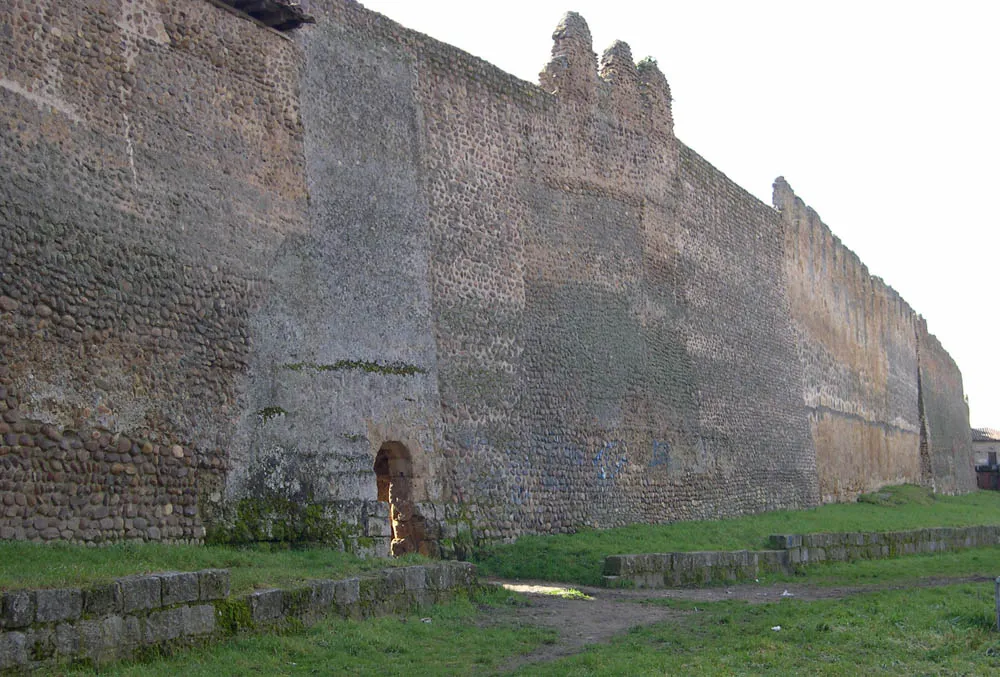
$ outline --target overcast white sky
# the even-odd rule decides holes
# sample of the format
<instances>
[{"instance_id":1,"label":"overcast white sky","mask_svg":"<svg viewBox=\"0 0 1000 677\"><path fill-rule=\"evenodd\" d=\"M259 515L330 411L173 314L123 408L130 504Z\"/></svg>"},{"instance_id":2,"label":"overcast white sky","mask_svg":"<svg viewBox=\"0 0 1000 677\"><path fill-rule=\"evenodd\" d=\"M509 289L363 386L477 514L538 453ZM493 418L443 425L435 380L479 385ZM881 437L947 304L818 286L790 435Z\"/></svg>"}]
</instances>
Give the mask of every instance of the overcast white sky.
<instances>
[{"instance_id":1,"label":"overcast white sky","mask_svg":"<svg viewBox=\"0 0 1000 677\"><path fill-rule=\"evenodd\" d=\"M630 44L635 58L656 57L672 88L676 136L769 205L773 179L783 174L798 194L870 268L894 287L927 322L962 370L974 427L1000 427L1000 368L994 354L1000 334L1000 314L995 310L1000 243L1000 223L994 203L1000 181L1000 76L1000 4L985 0L828 2L691 0L684 2L564 0L514 0L487 3L453 0L367 0L362 4L408 26L473 53L532 83L551 54L551 33L565 11L579 11L589 23L597 54L618 38Z\"/></svg>"}]
</instances>

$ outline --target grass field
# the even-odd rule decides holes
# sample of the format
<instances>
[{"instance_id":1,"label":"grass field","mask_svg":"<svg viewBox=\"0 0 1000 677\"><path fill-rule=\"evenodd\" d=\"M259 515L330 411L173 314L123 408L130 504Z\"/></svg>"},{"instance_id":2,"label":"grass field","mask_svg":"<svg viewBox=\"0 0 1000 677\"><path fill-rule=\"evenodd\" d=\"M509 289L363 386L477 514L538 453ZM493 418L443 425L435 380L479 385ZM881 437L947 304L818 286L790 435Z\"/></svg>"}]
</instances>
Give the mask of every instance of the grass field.
<instances>
[{"instance_id":1,"label":"grass field","mask_svg":"<svg viewBox=\"0 0 1000 677\"><path fill-rule=\"evenodd\" d=\"M679 619L631 630L606 644L592 645L580 654L548 662L528 664L515 675L910 675L990 675L1000 670L1000 634L992 629L994 604L992 581L981 583L866 593L833 600L805 601L790 599L765 604L647 600L635 604L664 604L687 612ZM509 618L507 607L517 598L504 591L494 591L405 617L391 617L359 621L329 619L313 627L277 635L239 636L222 644L148 662L110 666L99 674L153 677L178 674L211 677L235 675L492 675L511 659L557 640L555 633ZM951 570L947 554L911 558L922 561L921 574L943 576ZM800 576L798 583L854 583L855 576L838 577L828 571ZM887 569L902 559L869 563ZM580 599L579 604L594 605L600 602ZM73 675L96 674L82 669Z\"/></svg>"},{"instance_id":2,"label":"grass field","mask_svg":"<svg viewBox=\"0 0 1000 677\"><path fill-rule=\"evenodd\" d=\"M241 548L222 546L202 546L143 544L123 544L97 548L63 544L42 544L3 542L0 546L0 590L30 587L73 587L108 581L126 575L167 571L191 571L208 568L226 568L230 570L232 590L237 593L265 587L289 587L306 579L325 578L343 578L363 572L430 561L418 555L392 559L364 559L326 548L277 549L264 546Z\"/></svg>"},{"instance_id":3,"label":"grass field","mask_svg":"<svg viewBox=\"0 0 1000 677\"><path fill-rule=\"evenodd\" d=\"M608 555L705 550L763 549L770 534L862 531L869 532L903 530L937 526L964 526L1000 524L1000 492L981 491L961 496L934 496L921 487L905 485L884 489L853 504L830 504L807 510L771 512L725 520L682 522L659 525L637 525L605 530L585 530L569 535L527 536L510 545L498 545L478 554L475 560L481 573L506 578L548 580L599 586L604 556Z\"/></svg>"},{"instance_id":4,"label":"grass field","mask_svg":"<svg viewBox=\"0 0 1000 677\"><path fill-rule=\"evenodd\" d=\"M671 603L693 611L682 620L639 628L606 645L592 646L582 654L548 663L532 665L518 675L850 675L988 675L1000 672L1000 635L992 627L992 585L959 585L939 588L872 593L836 600L805 602L792 600L756 605L741 602Z\"/></svg>"}]
</instances>

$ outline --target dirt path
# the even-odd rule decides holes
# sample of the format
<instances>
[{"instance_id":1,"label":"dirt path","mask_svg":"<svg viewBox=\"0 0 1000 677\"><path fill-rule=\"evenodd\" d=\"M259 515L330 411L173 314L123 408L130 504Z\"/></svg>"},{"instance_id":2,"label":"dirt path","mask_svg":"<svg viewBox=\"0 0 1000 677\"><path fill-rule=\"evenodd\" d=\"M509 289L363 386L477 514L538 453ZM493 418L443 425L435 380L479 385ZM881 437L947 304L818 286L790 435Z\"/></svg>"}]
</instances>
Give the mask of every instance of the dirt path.
<instances>
[{"instance_id":1,"label":"dirt path","mask_svg":"<svg viewBox=\"0 0 1000 677\"><path fill-rule=\"evenodd\" d=\"M518 657L503 667L501 672L508 672L528 664L549 661L580 652L588 645L605 642L632 628L685 617L693 611L673 609L665 606L639 604L644 600L667 599L712 602L727 600L741 600L753 603L773 603L787 598L809 601L841 598L856 594L917 587L936 587L962 583L992 581L991 577L923 578L903 583L829 587L791 583L766 585L750 584L694 589L610 589L546 582L492 580L488 582L525 594L528 604L491 613L491 622L541 626L558 630L559 636L555 643L543 646L531 653ZM593 598L586 600L561 598L558 593L565 590L577 590Z\"/></svg>"}]
</instances>

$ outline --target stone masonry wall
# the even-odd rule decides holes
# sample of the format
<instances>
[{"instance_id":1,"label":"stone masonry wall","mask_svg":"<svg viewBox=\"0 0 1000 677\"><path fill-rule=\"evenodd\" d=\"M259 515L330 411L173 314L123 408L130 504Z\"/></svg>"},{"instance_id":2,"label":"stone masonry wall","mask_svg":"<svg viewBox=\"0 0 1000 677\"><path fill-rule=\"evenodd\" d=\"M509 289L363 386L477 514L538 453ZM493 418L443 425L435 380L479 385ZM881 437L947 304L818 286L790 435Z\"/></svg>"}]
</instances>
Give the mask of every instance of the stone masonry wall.
<instances>
[{"instance_id":1,"label":"stone masonry wall","mask_svg":"<svg viewBox=\"0 0 1000 677\"><path fill-rule=\"evenodd\" d=\"M922 431L925 453L930 469L931 485L935 491L946 493L964 493L977 487L974 466L970 461L971 435L968 406L965 399L961 371L934 335L928 333L926 322L921 317L917 324L917 336L920 361L920 405L924 427Z\"/></svg>"},{"instance_id":2,"label":"stone masonry wall","mask_svg":"<svg viewBox=\"0 0 1000 677\"><path fill-rule=\"evenodd\" d=\"M942 527L892 532L791 534L771 535L768 544L771 550L711 551L614 555L605 558L602 583L609 587L633 586L643 588L690 586L755 579L762 574L778 572L791 573L808 564L892 558L907 555L957 551L969 548L995 547L1000 544L1000 526L975 526L971 527Z\"/></svg>"},{"instance_id":3,"label":"stone masonry wall","mask_svg":"<svg viewBox=\"0 0 1000 677\"><path fill-rule=\"evenodd\" d=\"M389 505L379 501L373 461L389 447L407 470L408 514L433 553L458 554L472 541L647 521L714 517L842 499L884 483L914 479L957 491L967 488L958 459L962 408L960 375L929 336L919 340L912 311L841 246L781 181L775 211L741 189L674 137L670 88L654 61L635 63L627 45L616 41L598 60L584 19L569 13L555 31L553 54L536 86L345 0L313 0L314 23L286 36L205 0L11 1L0 7L0 166L11 179L0 186L0 389L0 538L106 541L131 538L181 540L226 540L324 540L378 555L390 550ZM930 358L918 375L918 343Z\"/></svg>"},{"instance_id":4,"label":"stone masonry wall","mask_svg":"<svg viewBox=\"0 0 1000 677\"><path fill-rule=\"evenodd\" d=\"M11 0L0 4L0 201L0 499L0 538L67 540L93 542L127 539L200 541L204 535L205 507L220 499L236 423L250 417L240 390L251 356L249 319L260 302L266 259L285 233L301 229L305 196L298 100L299 50L285 38L201 0L170 2L154 0Z\"/></svg>"},{"instance_id":5,"label":"stone masonry wall","mask_svg":"<svg viewBox=\"0 0 1000 677\"><path fill-rule=\"evenodd\" d=\"M852 251L848 250L781 177L775 182L774 201L785 225L785 263L793 320L803 372L803 393L816 450L819 482L824 501L847 500L887 484L907 482L926 484L951 494L974 489L973 469L967 458L971 442L960 372L936 339L927 334L925 321L881 278L873 277ZM927 437L929 419L937 419L938 438Z\"/></svg>"},{"instance_id":6,"label":"stone masonry wall","mask_svg":"<svg viewBox=\"0 0 1000 677\"><path fill-rule=\"evenodd\" d=\"M479 586L474 567L468 563L446 562L388 569L373 574L338 580L312 580L295 589L266 589L239 596L230 595L230 571L222 569L131 576L88 588L17 590L0 593L0 674L21 674L30 669L49 669L62 664L85 663L95 666L138 656L151 650L166 651L180 645L213 641L238 633L272 627L294 619L308 623L328 614L359 618L394 613L405 613L426 605L448 601L459 594L469 594Z\"/></svg>"},{"instance_id":7,"label":"stone masonry wall","mask_svg":"<svg viewBox=\"0 0 1000 677\"><path fill-rule=\"evenodd\" d=\"M775 204L783 217L787 255L785 260L793 319L803 368L803 397L807 408L816 451L820 491L825 501L846 500L889 483L924 482L920 456L920 415L918 411L917 382L916 315L891 287L869 273L867 268L793 192L782 178L775 183Z\"/></svg>"},{"instance_id":8,"label":"stone masonry wall","mask_svg":"<svg viewBox=\"0 0 1000 677\"><path fill-rule=\"evenodd\" d=\"M418 182L426 207L413 197L414 184L393 178L411 162L368 140L366 160L379 166L394 199L426 210L431 317L437 360L439 483L427 486L423 499L441 506L446 534L450 522L472 521L473 536L488 538L667 519L705 517L813 504L818 500L812 447L797 388L801 380L782 277L783 243L777 216L673 138L668 84L652 62L637 66L625 44L615 43L597 63L584 20L572 15L557 28L553 60L542 76L544 92L468 55L402 28L351 3L328 2L315 28L299 33L308 53L322 49L325 72L346 78L377 55L383 64L374 83L392 82L397 97L414 96L416 111L381 104L376 112L317 96L325 108L340 104L348 128L374 120L419 153ZM359 133L322 139L329 158L355 159ZM335 182L356 203L374 202L358 178ZM345 241L340 257L366 256L364 240ZM752 305L756 314L733 314L728 308ZM394 222L377 218L385 239ZM406 233L420 233L421 222L410 220ZM387 438L369 440L372 451Z\"/></svg>"}]
</instances>

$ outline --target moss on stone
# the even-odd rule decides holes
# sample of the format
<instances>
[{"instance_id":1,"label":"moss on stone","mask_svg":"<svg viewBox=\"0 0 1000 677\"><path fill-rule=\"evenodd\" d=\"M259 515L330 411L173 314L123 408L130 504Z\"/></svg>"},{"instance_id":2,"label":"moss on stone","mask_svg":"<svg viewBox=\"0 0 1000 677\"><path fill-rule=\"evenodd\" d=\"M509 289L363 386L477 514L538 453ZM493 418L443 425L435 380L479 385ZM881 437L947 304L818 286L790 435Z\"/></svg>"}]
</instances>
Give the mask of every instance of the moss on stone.
<instances>
[{"instance_id":1,"label":"moss on stone","mask_svg":"<svg viewBox=\"0 0 1000 677\"><path fill-rule=\"evenodd\" d=\"M205 539L207 544L242 544L258 542L266 542L284 544L317 543L338 544L349 550L361 531L359 526L343 523L334 517L328 516L324 505L308 500L301 503L287 498L273 495L262 498L245 498L238 502L229 517L225 517L209 529Z\"/></svg>"},{"instance_id":2,"label":"moss on stone","mask_svg":"<svg viewBox=\"0 0 1000 677\"><path fill-rule=\"evenodd\" d=\"M229 635L236 634L237 632L253 630L254 626L251 610L247 598L229 598L218 600L214 603L216 611L217 626L222 633Z\"/></svg>"},{"instance_id":3,"label":"moss on stone","mask_svg":"<svg viewBox=\"0 0 1000 677\"><path fill-rule=\"evenodd\" d=\"M275 417L287 415L289 413L282 408L277 406L269 406L271 407L266 407L256 412L256 413L259 418L261 423L266 423Z\"/></svg>"},{"instance_id":4,"label":"moss on stone","mask_svg":"<svg viewBox=\"0 0 1000 677\"><path fill-rule=\"evenodd\" d=\"M385 364L369 361L340 360L331 364L322 364L307 362L289 363L281 366L285 369L296 371L316 371L320 372L348 370L360 370L365 372L386 375L401 375L406 376L418 374L427 374L427 369L397 361Z\"/></svg>"}]
</instances>

